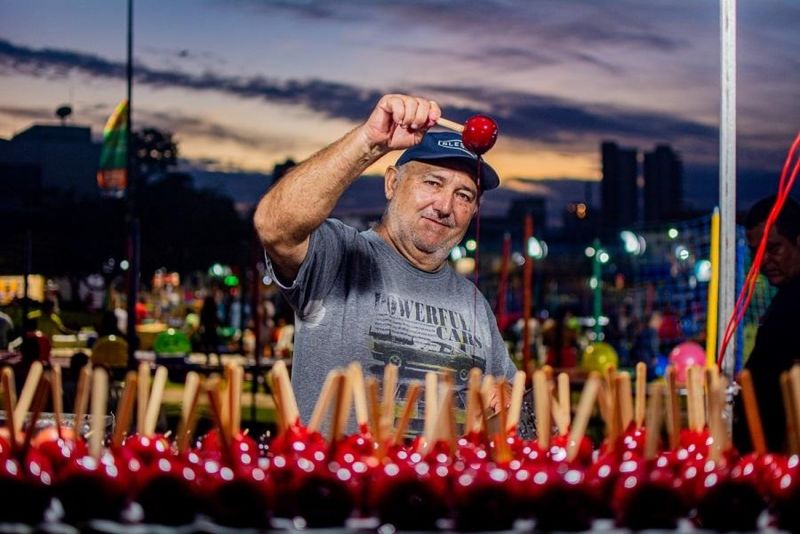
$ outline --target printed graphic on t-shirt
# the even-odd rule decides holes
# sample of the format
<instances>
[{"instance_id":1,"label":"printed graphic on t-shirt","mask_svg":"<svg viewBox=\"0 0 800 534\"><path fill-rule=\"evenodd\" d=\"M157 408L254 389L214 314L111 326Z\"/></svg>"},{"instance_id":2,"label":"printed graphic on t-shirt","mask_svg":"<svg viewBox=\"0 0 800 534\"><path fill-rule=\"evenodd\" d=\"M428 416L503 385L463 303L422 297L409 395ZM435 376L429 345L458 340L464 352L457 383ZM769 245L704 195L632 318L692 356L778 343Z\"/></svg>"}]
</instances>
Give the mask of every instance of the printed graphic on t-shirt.
<instances>
[{"instance_id":1,"label":"printed graphic on t-shirt","mask_svg":"<svg viewBox=\"0 0 800 534\"><path fill-rule=\"evenodd\" d=\"M485 341L475 331L474 319L450 308L382 292L375 292L373 320L368 331L369 345L372 357L378 364L371 371L377 375L381 374L383 366L390 363L399 367L400 382L396 396L399 405L403 402L405 395L405 383L414 379L422 380L426 372L432 371L441 374L449 374L454 378L456 406L458 420L463 418L467 380L471 369L476 367L485 372ZM409 427L412 433L422 431L422 419L414 419ZM424 412L424 395L417 405L419 418Z\"/></svg>"}]
</instances>

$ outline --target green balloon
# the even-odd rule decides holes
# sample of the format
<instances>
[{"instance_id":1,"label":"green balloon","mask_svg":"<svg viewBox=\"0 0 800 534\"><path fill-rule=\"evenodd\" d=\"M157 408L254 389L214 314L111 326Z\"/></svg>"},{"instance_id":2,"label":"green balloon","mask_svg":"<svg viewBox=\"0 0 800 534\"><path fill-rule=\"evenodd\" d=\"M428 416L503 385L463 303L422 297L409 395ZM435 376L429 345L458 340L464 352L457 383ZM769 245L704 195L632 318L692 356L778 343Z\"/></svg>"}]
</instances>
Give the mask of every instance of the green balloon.
<instances>
[{"instance_id":1,"label":"green balloon","mask_svg":"<svg viewBox=\"0 0 800 534\"><path fill-rule=\"evenodd\" d=\"M584 352L581 363L582 369L588 372L596 371L604 374L610 366L618 367L619 361L618 356L614 348L610 345L604 342L594 342L587 347Z\"/></svg>"},{"instance_id":2,"label":"green balloon","mask_svg":"<svg viewBox=\"0 0 800 534\"><path fill-rule=\"evenodd\" d=\"M166 331L159 334L156 338L154 344L154 351L158 354L187 354L191 352L191 343L187 336L181 331L170 328Z\"/></svg>"}]
</instances>

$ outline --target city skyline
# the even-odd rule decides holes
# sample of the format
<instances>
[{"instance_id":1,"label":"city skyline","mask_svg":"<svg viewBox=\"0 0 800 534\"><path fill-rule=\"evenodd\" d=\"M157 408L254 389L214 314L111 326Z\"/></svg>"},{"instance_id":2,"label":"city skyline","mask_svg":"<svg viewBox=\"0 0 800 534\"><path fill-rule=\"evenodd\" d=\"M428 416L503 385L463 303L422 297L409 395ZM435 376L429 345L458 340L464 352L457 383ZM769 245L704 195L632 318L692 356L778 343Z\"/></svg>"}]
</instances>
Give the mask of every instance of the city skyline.
<instances>
[{"instance_id":1,"label":"city skyline","mask_svg":"<svg viewBox=\"0 0 800 534\"><path fill-rule=\"evenodd\" d=\"M134 125L159 127L174 132L180 144L184 167L209 171L268 173L285 158L303 159L358 124L383 92L399 90L426 95L440 102L447 117L462 120L475 111L495 116L501 128L500 142L487 158L500 172L505 186L537 193L548 190L546 179L600 180L599 143L608 139L644 150L666 142L682 155L688 200L713 197L716 190L717 128L719 101L719 27L717 2L611 2L493 1L454 6L435 0L420 0L399 5L354 0L334 3L303 1L174 2L164 5L149 0L135 2L135 54ZM79 4L43 1L34 3L5 0L0 5L0 73L5 89L0 97L0 138L9 138L35 121L55 122L54 109L65 102L74 106L73 124L89 124L97 136L108 114L124 95L125 2L83 2ZM791 22L800 19L800 5L776 0L739 3L738 67L739 177L749 182L776 177L800 121L798 60L795 53L800 39ZM395 155L383 159L367 171L379 175Z\"/></svg>"}]
</instances>

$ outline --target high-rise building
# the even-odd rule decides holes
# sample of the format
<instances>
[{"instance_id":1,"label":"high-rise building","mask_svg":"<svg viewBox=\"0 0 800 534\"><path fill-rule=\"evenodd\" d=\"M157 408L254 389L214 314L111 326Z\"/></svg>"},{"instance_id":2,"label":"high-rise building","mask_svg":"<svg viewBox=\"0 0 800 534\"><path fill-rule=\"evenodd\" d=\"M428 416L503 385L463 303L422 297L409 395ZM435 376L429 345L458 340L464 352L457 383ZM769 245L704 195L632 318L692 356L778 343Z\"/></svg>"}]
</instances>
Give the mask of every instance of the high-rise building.
<instances>
[{"instance_id":1,"label":"high-rise building","mask_svg":"<svg viewBox=\"0 0 800 534\"><path fill-rule=\"evenodd\" d=\"M659 222L676 218L680 216L683 208L682 163L678 155L673 151L669 145L657 145L653 151L644 153L644 218L646 222Z\"/></svg>"},{"instance_id":2,"label":"high-rise building","mask_svg":"<svg viewBox=\"0 0 800 534\"><path fill-rule=\"evenodd\" d=\"M603 142L601 146L602 156L602 175L601 192L602 214L604 225L608 228L618 228L636 223L638 214L637 177L637 156L636 149L622 148L613 142Z\"/></svg>"}]
</instances>

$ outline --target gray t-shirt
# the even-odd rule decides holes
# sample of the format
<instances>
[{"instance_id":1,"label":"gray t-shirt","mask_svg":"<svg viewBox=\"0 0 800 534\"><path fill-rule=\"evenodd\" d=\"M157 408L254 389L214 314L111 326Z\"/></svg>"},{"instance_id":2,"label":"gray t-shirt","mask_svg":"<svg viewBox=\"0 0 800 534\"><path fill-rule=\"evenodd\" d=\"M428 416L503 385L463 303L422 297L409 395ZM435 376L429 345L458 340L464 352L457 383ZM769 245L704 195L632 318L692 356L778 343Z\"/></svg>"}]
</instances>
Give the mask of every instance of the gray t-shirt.
<instances>
[{"instance_id":1,"label":"gray t-shirt","mask_svg":"<svg viewBox=\"0 0 800 534\"><path fill-rule=\"evenodd\" d=\"M282 284L275 275L267 257L268 268L297 314L292 379L302 421L307 424L328 371L359 360L366 376L374 375L382 379L385 363L393 363L399 366L398 388L395 394L399 410L404 400L408 381L423 379L426 371L453 372L456 386L457 421L463 417L467 377L471 368L477 367L486 373L512 380L516 370L508 355L489 304L472 283L446 264L437 272L422 271L413 266L372 230L360 232L335 219L329 219L311 234L307 255L295 279L290 285ZM421 432L424 397L422 396L409 429L412 434Z\"/></svg>"}]
</instances>

